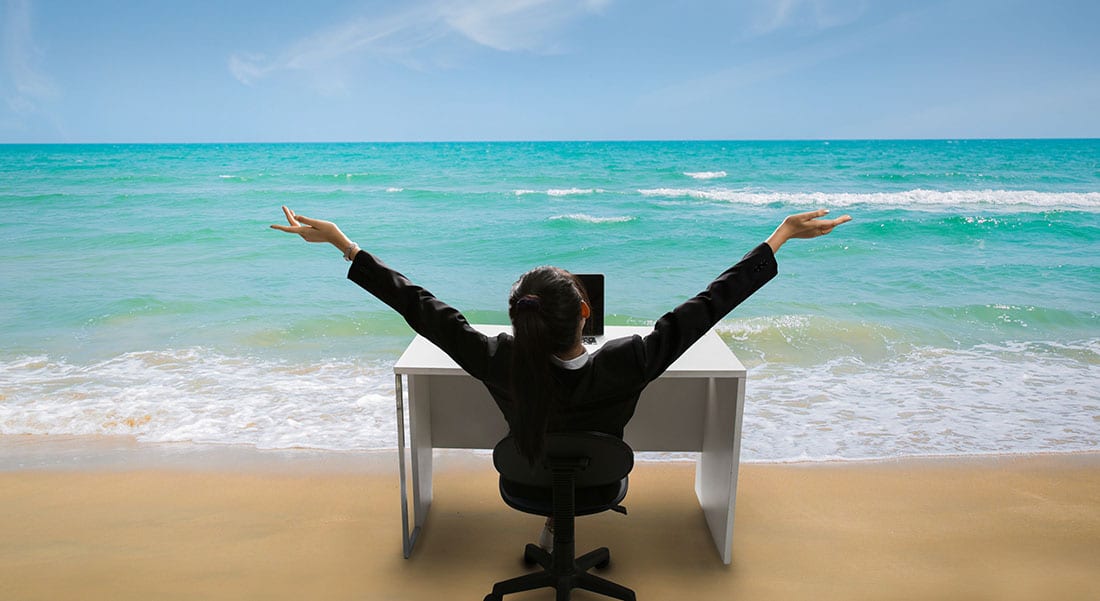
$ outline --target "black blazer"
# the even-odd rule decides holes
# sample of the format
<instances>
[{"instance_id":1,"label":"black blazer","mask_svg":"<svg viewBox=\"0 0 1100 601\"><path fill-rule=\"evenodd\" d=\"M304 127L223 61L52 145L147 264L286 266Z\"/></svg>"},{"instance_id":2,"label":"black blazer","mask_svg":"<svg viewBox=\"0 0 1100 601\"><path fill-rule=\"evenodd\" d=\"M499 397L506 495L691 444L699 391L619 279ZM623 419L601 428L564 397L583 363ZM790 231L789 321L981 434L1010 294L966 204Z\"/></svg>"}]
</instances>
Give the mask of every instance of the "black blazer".
<instances>
[{"instance_id":1,"label":"black blazer","mask_svg":"<svg viewBox=\"0 0 1100 601\"><path fill-rule=\"evenodd\" d=\"M647 384L658 377L684 352L728 313L776 275L778 266L768 244L760 244L714 280L706 289L660 318L651 333L610 340L593 353L585 367L573 370L553 366L551 370L560 391L565 393L550 413L549 431L598 431L622 437L624 428L634 413L639 396ZM390 268L366 251L359 251L349 269L348 278L401 314L412 328L442 349L462 368L485 385L509 424L513 424L514 404L510 388L510 372L513 337L505 333L490 337L474 330L460 312Z\"/></svg>"}]
</instances>

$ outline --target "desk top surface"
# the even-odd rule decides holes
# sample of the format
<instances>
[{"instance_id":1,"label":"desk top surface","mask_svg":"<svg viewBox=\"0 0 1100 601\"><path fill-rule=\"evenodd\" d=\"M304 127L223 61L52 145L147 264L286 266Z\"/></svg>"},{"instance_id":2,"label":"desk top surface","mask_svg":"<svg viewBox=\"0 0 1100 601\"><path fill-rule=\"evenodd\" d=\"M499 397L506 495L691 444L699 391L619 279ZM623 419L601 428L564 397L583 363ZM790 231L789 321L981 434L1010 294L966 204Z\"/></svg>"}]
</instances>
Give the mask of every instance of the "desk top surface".
<instances>
[{"instance_id":1,"label":"desk top surface","mask_svg":"<svg viewBox=\"0 0 1100 601\"><path fill-rule=\"evenodd\" d=\"M744 378L746 374L745 368L715 331L711 330L684 353L661 377L725 377ZM404 375L461 375L465 373L456 363L439 348L422 336L417 335L394 365L394 373ZM644 336L653 330L649 327L625 326L605 326L605 335L598 344L584 346L590 352L594 352L607 340L638 334ZM502 332L510 332L512 326L474 324L475 328L489 336L494 336Z\"/></svg>"}]
</instances>

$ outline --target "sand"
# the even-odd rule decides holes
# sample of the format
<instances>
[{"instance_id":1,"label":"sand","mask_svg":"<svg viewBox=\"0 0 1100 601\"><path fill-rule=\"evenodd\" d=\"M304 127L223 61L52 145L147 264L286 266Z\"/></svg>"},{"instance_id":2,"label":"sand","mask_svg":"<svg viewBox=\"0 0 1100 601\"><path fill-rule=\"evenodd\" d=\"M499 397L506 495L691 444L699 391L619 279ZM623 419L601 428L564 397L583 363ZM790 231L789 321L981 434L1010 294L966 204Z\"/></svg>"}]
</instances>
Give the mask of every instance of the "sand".
<instances>
[{"instance_id":1,"label":"sand","mask_svg":"<svg viewBox=\"0 0 1100 601\"><path fill-rule=\"evenodd\" d=\"M0 600L340 599L482 599L495 581L521 574L520 551L537 536L542 519L509 510L498 497L489 456L445 451L436 456L435 499L427 526L410 560L402 558L396 457L391 453L344 456L209 452L171 455L169 460L126 448L81 454L69 462L65 453L40 461L0 470ZM640 599L843 600L928 599L1100 599L1100 453L807 464L746 464L740 471L732 566L721 564L693 493L693 464L640 462L632 475L627 517L612 512L578 520L578 551L609 545L613 564L603 575L635 589ZM553 599L548 589L505 598ZM578 591L575 600L603 598Z\"/></svg>"}]
</instances>

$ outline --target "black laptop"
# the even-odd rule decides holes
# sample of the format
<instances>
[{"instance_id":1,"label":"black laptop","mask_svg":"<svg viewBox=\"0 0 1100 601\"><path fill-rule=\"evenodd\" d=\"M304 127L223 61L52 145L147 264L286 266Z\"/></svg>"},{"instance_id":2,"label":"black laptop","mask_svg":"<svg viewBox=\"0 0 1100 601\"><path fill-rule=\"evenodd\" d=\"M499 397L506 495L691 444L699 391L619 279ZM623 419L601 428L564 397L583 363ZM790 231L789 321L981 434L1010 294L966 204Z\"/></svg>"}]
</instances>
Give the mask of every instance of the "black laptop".
<instances>
[{"instance_id":1,"label":"black laptop","mask_svg":"<svg viewBox=\"0 0 1100 601\"><path fill-rule=\"evenodd\" d=\"M603 343L604 329L604 274L575 274L581 281L588 295L591 312L582 331L582 343L586 345L595 345Z\"/></svg>"}]
</instances>

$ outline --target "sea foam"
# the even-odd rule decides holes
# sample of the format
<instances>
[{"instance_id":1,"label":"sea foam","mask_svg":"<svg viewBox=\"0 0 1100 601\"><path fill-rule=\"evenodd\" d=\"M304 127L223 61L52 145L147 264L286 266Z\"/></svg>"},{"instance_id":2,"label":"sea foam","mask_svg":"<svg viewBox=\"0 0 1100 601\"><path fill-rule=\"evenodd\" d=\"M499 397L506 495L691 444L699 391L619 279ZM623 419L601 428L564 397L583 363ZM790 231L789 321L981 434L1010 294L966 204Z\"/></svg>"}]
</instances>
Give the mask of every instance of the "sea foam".
<instances>
[{"instance_id":1,"label":"sea foam","mask_svg":"<svg viewBox=\"0 0 1100 601\"><path fill-rule=\"evenodd\" d=\"M549 218L552 221L569 221L583 223L599 224L604 223L627 223L635 220L636 218L632 216L598 217L586 214L566 214L562 215L556 215Z\"/></svg>"},{"instance_id":2,"label":"sea foam","mask_svg":"<svg viewBox=\"0 0 1100 601\"><path fill-rule=\"evenodd\" d=\"M776 349L769 332L786 333L793 344L813 328L812 321L796 317L720 326L748 368L742 457L752 462L834 458L861 459L919 455L1097 451L1100 439L1100 340L1090 339L1067 343L1012 342L951 349L918 343L879 357L839 343L823 356L797 358ZM339 360L293 363L189 348L180 350L125 353L109 359L81 364L43 356L27 356L0 362L0 435L131 435L142 441L245 444L264 449L304 448L351 450L394 448L396 441L392 363Z\"/></svg>"},{"instance_id":3,"label":"sea foam","mask_svg":"<svg viewBox=\"0 0 1100 601\"><path fill-rule=\"evenodd\" d=\"M1100 394L1094 388L1100 376L1100 365L1084 366L1065 353L1048 353L1044 343L1018 342L957 349L923 346L874 362L854 356L840 356L808 367L779 363L764 363L748 369L742 457L758 460L792 460L802 458L870 459L900 456L1095 451L1100 448ZM1072 352L1095 352L1096 341L1081 341Z\"/></svg>"},{"instance_id":4,"label":"sea foam","mask_svg":"<svg viewBox=\"0 0 1100 601\"><path fill-rule=\"evenodd\" d=\"M576 188L569 188L567 189L548 189L546 192L547 195L556 197L578 195L587 195L604 191L590 188L586 189Z\"/></svg>"},{"instance_id":5,"label":"sea foam","mask_svg":"<svg viewBox=\"0 0 1100 601\"><path fill-rule=\"evenodd\" d=\"M297 363L222 354L198 347L176 350L125 353L109 359L83 364L41 356L28 356L0 362L0 399L0 435L25 434L50 435L131 435L142 441L247 444L264 449L301 447L339 450L395 447L396 438L392 365L341 361Z\"/></svg>"},{"instance_id":6,"label":"sea foam","mask_svg":"<svg viewBox=\"0 0 1100 601\"><path fill-rule=\"evenodd\" d=\"M589 195L606 192L604 189L592 188L582 188L572 187L570 188L553 188L542 191L531 189L516 189L512 191L515 196L522 196L542 193L548 196L555 197L559 197Z\"/></svg>"},{"instance_id":7,"label":"sea foam","mask_svg":"<svg viewBox=\"0 0 1100 601\"><path fill-rule=\"evenodd\" d=\"M899 192L843 193L817 192L802 193L784 192L765 192L724 189L656 188L637 190L642 196L674 199L687 198L756 206L764 206L777 204L840 207L863 205L876 206L893 206L905 208L965 207L972 206L1001 207L1017 210L1046 210L1061 209L1100 211L1100 192L1053 192L994 190L970 190L940 191L917 189Z\"/></svg>"},{"instance_id":8,"label":"sea foam","mask_svg":"<svg viewBox=\"0 0 1100 601\"><path fill-rule=\"evenodd\" d=\"M727 172L723 171L702 171L700 172L684 172L684 175L694 179L705 180L727 177Z\"/></svg>"}]
</instances>

